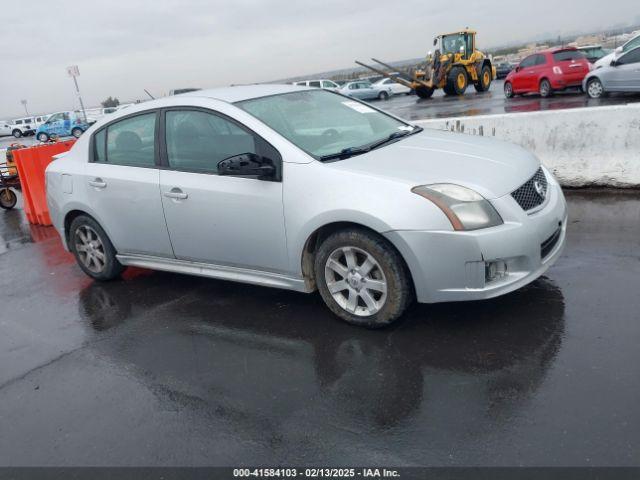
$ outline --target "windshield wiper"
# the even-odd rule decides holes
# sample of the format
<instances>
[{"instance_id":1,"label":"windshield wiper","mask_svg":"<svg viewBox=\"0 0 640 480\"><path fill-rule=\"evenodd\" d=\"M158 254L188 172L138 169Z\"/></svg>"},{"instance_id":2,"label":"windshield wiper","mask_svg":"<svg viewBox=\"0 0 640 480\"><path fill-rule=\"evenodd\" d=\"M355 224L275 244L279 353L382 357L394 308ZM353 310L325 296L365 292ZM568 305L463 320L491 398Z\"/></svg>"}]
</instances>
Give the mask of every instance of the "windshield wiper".
<instances>
[{"instance_id":1,"label":"windshield wiper","mask_svg":"<svg viewBox=\"0 0 640 480\"><path fill-rule=\"evenodd\" d=\"M364 147L349 147L342 150L336 153L324 155L318 158L322 161L341 158L347 158L352 156L369 152L370 150L369 146Z\"/></svg>"},{"instance_id":2,"label":"windshield wiper","mask_svg":"<svg viewBox=\"0 0 640 480\"><path fill-rule=\"evenodd\" d=\"M336 153L325 155L318 157L321 161L346 158L356 155L366 153L372 150L380 147L395 140L423 131L423 127L414 126L412 130L408 131L409 130L395 131L385 138L361 147L348 147Z\"/></svg>"}]
</instances>

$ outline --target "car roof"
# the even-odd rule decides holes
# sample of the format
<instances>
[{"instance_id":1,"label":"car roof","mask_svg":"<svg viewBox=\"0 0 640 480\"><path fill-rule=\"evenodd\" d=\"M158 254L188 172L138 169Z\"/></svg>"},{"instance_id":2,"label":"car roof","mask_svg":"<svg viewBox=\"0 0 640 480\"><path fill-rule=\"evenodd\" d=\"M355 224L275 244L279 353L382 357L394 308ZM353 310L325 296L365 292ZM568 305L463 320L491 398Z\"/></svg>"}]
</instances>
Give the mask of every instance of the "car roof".
<instances>
[{"instance_id":1,"label":"car roof","mask_svg":"<svg viewBox=\"0 0 640 480\"><path fill-rule=\"evenodd\" d=\"M201 97L210 98L231 103L262 97L299 91L310 90L312 88L298 85L278 84L257 84L255 85L241 85L221 88L202 90L174 96L177 97Z\"/></svg>"}]
</instances>

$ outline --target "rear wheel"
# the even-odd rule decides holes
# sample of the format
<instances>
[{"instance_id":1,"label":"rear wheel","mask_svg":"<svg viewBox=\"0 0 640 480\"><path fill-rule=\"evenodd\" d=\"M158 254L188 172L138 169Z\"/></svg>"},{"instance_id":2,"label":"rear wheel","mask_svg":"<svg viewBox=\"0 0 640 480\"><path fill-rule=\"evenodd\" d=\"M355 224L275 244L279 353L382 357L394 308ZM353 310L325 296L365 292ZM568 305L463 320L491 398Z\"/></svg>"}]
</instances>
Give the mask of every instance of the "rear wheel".
<instances>
[{"instance_id":1,"label":"rear wheel","mask_svg":"<svg viewBox=\"0 0 640 480\"><path fill-rule=\"evenodd\" d=\"M105 232L95 220L85 215L80 215L72 221L69 231L69 246L77 261L82 270L89 276L97 280L105 281L113 279L119 276L125 268L119 262L116 257L116 252Z\"/></svg>"},{"instance_id":2,"label":"rear wheel","mask_svg":"<svg viewBox=\"0 0 640 480\"><path fill-rule=\"evenodd\" d=\"M12 135L16 138L18 138L22 137L22 133L19 129L15 129L12 131Z\"/></svg>"},{"instance_id":3,"label":"rear wheel","mask_svg":"<svg viewBox=\"0 0 640 480\"><path fill-rule=\"evenodd\" d=\"M388 100L389 96L388 92L384 91L381 91L378 96L379 99L382 100Z\"/></svg>"},{"instance_id":4,"label":"rear wheel","mask_svg":"<svg viewBox=\"0 0 640 480\"><path fill-rule=\"evenodd\" d=\"M416 95L421 98L425 99L429 98L433 95L434 89L433 87L418 86L415 90Z\"/></svg>"},{"instance_id":5,"label":"rear wheel","mask_svg":"<svg viewBox=\"0 0 640 480\"><path fill-rule=\"evenodd\" d=\"M82 135L83 131L81 128L80 128L77 127L72 129L71 133L73 137L78 138Z\"/></svg>"},{"instance_id":6,"label":"rear wheel","mask_svg":"<svg viewBox=\"0 0 640 480\"><path fill-rule=\"evenodd\" d=\"M43 132L42 132L37 135L37 139L41 142L47 142L49 139L49 135Z\"/></svg>"},{"instance_id":7,"label":"rear wheel","mask_svg":"<svg viewBox=\"0 0 640 480\"><path fill-rule=\"evenodd\" d=\"M490 66L484 65L480 73L480 77L476 83L474 83L474 87L477 92L484 92L489 90L492 80L492 72Z\"/></svg>"},{"instance_id":8,"label":"rear wheel","mask_svg":"<svg viewBox=\"0 0 640 480\"><path fill-rule=\"evenodd\" d=\"M402 259L395 249L385 239L370 231L355 228L336 232L323 241L317 253L314 264L316 280L321 296L331 311L344 320L350 323L371 328L379 328L388 325L401 316L412 300L412 288Z\"/></svg>"},{"instance_id":9,"label":"rear wheel","mask_svg":"<svg viewBox=\"0 0 640 480\"><path fill-rule=\"evenodd\" d=\"M539 85L539 93L541 97L546 98L551 96L553 92L550 82L546 79L542 79Z\"/></svg>"},{"instance_id":10,"label":"rear wheel","mask_svg":"<svg viewBox=\"0 0 640 480\"><path fill-rule=\"evenodd\" d=\"M504 85L504 93L506 98L513 98L514 94L513 89L511 82L505 82Z\"/></svg>"},{"instance_id":11,"label":"rear wheel","mask_svg":"<svg viewBox=\"0 0 640 480\"><path fill-rule=\"evenodd\" d=\"M447 80L447 87L444 91L449 94L463 95L465 92L468 85L468 77L466 72L464 68L460 66L454 66L449 73Z\"/></svg>"},{"instance_id":12,"label":"rear wheel","mask_svg":"<svg viewBox=\"0 0 640 480\"><path fill-rule=\"evenodd\" d=\"M0 192L0 208L7 210L11 209L16 206L17 200L17 196L13 191L8 188L3 188Z\"/></svg>"},{"instance_id":13,"label":"rear wheel","mask_svg":"<svg viewBox=\"0 0 640 480\"><path fill-rule=\"evenodd\" d=\"M587 87L587 92L590 98L599 98L603 96L605 92L603 86L601 82L598 78L593 78L588 81Z\"/></svg>"}]
</instances>

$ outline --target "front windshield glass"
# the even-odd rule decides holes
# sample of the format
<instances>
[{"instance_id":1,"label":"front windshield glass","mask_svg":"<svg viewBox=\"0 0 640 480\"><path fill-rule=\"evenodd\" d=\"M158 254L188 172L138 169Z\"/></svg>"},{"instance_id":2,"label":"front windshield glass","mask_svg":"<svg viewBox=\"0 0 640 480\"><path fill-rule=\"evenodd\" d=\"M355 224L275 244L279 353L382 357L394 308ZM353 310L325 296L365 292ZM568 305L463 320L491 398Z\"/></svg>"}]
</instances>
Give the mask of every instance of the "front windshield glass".
<instances>
[{"instance_id":1,"label":"front windshield glass","mask_svg":"<svg viewBox=\"0 0 640 480\"><path fill-rule=\"evenodd\" d=\"M443 36L441 41L442 45L442 51L441 53L445 54L460 53L460 48L465 47L465 34L462 33L458 34L447 35Z\"/></svg>"},{"instance_id":2,"label":"front windshield glass","mask_svg":"<svg viewBox=\"0 0 640 480\"><path fill-rule=\"evenodd\" d=\"M328 155L338 154L346 149L363 147L384 139L395 133L412 132L415 128L364 104L334 93L320 90L313 90L287 93L238 102L236 105L257 118L287 139L306 152L318 158Z\"/></svg>"}]
</instances>

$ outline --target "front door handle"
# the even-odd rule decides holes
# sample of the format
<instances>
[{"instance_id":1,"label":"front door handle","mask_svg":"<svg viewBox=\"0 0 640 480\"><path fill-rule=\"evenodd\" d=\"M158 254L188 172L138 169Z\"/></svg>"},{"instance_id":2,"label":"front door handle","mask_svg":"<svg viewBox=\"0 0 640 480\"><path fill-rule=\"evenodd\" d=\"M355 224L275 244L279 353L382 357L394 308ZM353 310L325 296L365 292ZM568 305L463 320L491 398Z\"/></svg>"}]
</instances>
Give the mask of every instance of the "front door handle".
<instances>
[{"instance_id":1,"label":"front door handle","mask_svg":"<svg viewBox=\"0 0 640 480\"><path fill-rule=\"evenodd\" d=\"M176 187L175 187L170 190L171 191L165 192L163 194L164 196L175 200L183 200L188 198L188 194L183 192L182 190Z\"/></svg>"},{"instance_id":2,"label":"front door handle","mask_svg":"<svg viewBox=\"0 0 640 480\"><path fill-rule=\"evenodd\" d=\"M107 184L108 183L104 182L101 178L95 178L95 179L88 182L90 186L100 189L106 188Z\"/></svg>"}]
</instances>

